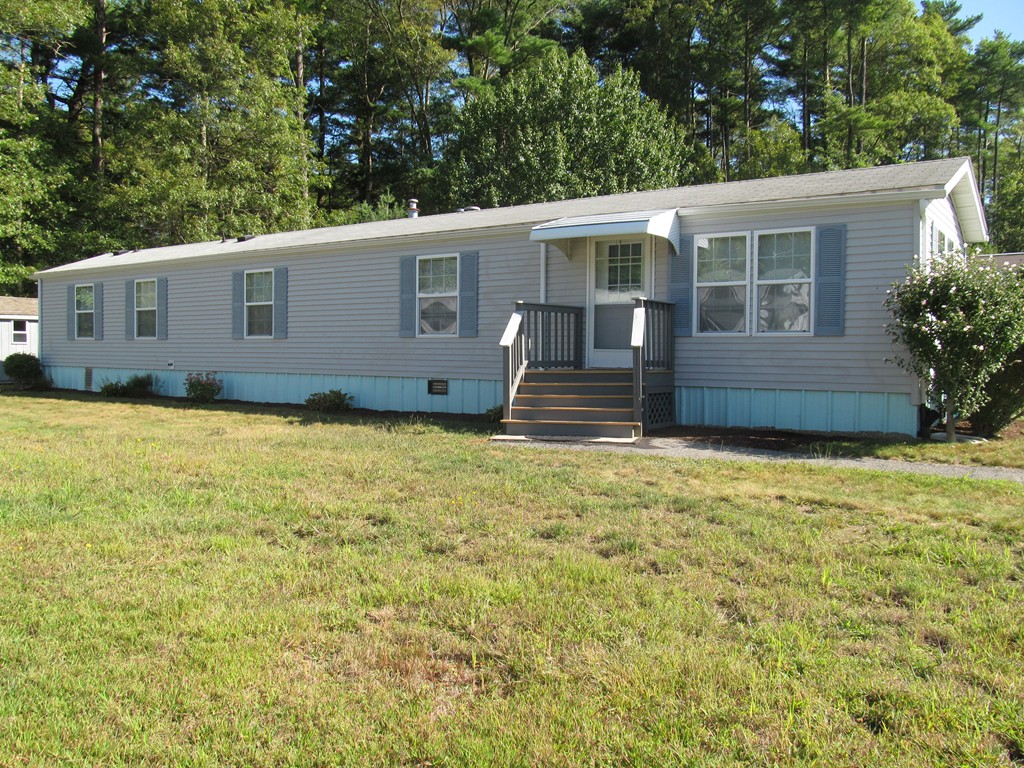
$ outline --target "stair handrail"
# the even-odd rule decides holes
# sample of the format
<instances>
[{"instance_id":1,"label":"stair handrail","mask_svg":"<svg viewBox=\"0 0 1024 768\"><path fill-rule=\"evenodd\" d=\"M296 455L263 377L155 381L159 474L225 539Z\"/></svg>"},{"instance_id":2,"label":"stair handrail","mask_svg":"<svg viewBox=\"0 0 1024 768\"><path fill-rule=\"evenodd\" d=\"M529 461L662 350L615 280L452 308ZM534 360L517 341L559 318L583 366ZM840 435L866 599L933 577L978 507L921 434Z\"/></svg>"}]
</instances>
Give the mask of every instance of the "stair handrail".
<instances>
[{"instance_id":1,"label":"stair handrail","mask_svg":"<svg viewBox=\"0 0 1024 768\"><path fill-rule=\"evenodd\" d=\"M631 334L631 344L633 355L633 421L640 425L639 429L642 436L643 423L645 355L646 337L646 320L647 310L644 304L644 300L637 298L633 312Z\"/></svg>"},{"instance_id":2,"label":"stair handrail","mask_svg":"<svg viewBox=\"0 0 1024 768\"><path fill-rule=\"evenodd\" d=\"M523 326L524 312L517 306L507 324L499 344L503 351L503 419L511 419L511 406L528 364L527 344Z\"/></svg>"}]
</instances>

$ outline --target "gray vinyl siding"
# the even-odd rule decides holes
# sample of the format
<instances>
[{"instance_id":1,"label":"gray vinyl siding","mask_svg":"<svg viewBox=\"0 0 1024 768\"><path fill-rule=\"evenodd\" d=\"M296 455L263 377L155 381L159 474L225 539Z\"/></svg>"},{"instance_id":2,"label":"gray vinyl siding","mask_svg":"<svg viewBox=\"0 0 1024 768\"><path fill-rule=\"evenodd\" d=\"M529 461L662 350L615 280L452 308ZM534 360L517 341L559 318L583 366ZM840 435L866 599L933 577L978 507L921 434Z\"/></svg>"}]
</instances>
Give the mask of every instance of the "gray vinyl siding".
<instances>
[{"instance_id":1,"label":"gray vinyl siding","mask_svg":"<svg viewBox=\"0 0 1024 768\"><path fill-rule=\"evenodd\" d=\"M676 342L676 384L686 386L904 393L916 396L917 383L894 363L895 352L883 326L890 320L882 304L891 283L904 279L906 265L913 261L917 203L880 205L838 206L807 212L767 212L757 215L690 216L683 218L681 235L747 232L839 224L847 224L845 335L834 337L795 335L707 336L679 337Z\"/></svg>"},{"instance_id":2,"label":"gray vinyl siding","mask_svg":"<svg viewBox=\"0 0 1024 768\"><path fill-rule=\"evenodd\" d=\"M104 283L106 328L125 328L125 282L128 278L166 277L168 281L167 340L123 340L124 333L109 333L104 341L82 340L70 341L58 334L47 334L42 352L45 365L165 369L172 360L176 370L318 373L360 375L501 379L501 359L498 342L517 299L535 300L539 289L539 249L525 231L518 237L484 238L393 249L359 247L327 253L299 255L250 255L243 264L228 260L175 267L169 263L153 274L130 268L90 273L89 281ZM452 253L479 251L479 335L474 338L400 338L399 333L399 263L402 256ZM288 267L288 337L284 339L232 339L232 272L240 268L255 269ZM52 328L63 327L67 285L76 279L51 277L41 280L45 322Z\"/></svg>"},{"instance_id":3,"label":"gray vinyl siding","mask_svg":"<svg viewBox=\"0 0 1024 768\"><path fill-rule=\"evenodd\" d=\"M46 334L42 355L45 365L161 370L173 361L175 370L318 373L342 375L501 379L499 340L517 300L536 301L540 291L540 248L525 225L517 231L489 236L477 234L425 235L421 246L383 247L357 243L275 255L257 251L240 257L98 269L85 276L50 274L40 281ZM915 396L916 382L893 363L894 351L884 329L888 318L882 305L888 285L903 278L913 257L919 209L917 202L849 205L726 214L686 214L681 221L682 236L841 224L847 225L845 336L697 336L676 338L677 386L906 393ZM400 261L403 257L479 252L479 336L408 338L399 336ZM232 339L232 271L288 267L287 339ZM125 328L125 280L151 277L168 279L167 340L125 340L115 329ZM584 306L587 298L588 243L583 239L572 242L571 259L556 247L548 247L547 286L549 303ZM104 283L106 340L68 340L64 331L68 285L83 281ZM668 244L656 238L653 298L665 300L668 292Z\"/></svg>"},{"instance_id":4,"label":"gray vinyl siding","mask_svg":"<svg viewBox=\"0 0 1024 768\"><path fill-rule=\"evenodd\" d=\"M948 197L931 201L926 208L926 219L929 225L927 232L931 232L931 224L935 223L936 231L944 231L946 236L955 238L958 245L962 247L964 242L961 228L952 205ZM928 244L930 248L935 244Z\"/></svg>"}]
</instances>

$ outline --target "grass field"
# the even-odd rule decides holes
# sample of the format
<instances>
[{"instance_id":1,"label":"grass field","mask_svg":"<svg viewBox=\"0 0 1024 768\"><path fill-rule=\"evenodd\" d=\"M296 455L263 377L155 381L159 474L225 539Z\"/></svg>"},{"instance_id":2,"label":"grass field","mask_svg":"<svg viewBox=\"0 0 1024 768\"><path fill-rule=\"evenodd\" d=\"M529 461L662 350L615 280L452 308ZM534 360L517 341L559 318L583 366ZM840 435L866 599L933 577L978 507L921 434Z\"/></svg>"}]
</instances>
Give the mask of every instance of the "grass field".
<instances>
[{"instance_id":1,"label":"grass field","mask_svg":"<svg viewBox=\"0 0 1024 768\"><path fill-rule=\"evenodd\" d=\"M481 430L420 420L310 419L300 410L224 406L192 409L171 402L129 403L66 395L3 395L0 406L0 765L369 765L645 765L1012 766L1024 763L1024 487L1011 484L775 465L704 462L492 445Z\"/></svg>"}]
</instances>

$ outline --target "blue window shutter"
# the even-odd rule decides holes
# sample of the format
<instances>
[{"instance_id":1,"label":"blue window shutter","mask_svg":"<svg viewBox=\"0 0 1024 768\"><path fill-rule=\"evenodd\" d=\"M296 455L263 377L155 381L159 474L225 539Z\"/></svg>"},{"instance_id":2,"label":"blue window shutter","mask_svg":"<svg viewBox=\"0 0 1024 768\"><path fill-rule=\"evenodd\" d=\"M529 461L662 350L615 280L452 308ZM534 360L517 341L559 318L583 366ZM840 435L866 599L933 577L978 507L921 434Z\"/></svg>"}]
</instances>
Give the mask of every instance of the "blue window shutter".
<instances>
[{"instance_id":1,"label":"blue window shutter","mask_svg":"<svg viewBox=\"0 0 1024 768\"><path fill-rule=\"evenodd\" d=\"M400 310L399 314L400 332L400 337L416 337L416 257L401 257L400 264Z\"/></svg>"},{"instance_id":2,"label":"blue window shutter","mask_svg":"<svg viewBox=\"0 0 1024 768\"><path fill-rule=\"evenodd\" d=\"M842 336L845 332L845 280L846 258L846 224L818 226L816 235L817 243L815 285L815 335L824 336Z\"/></svg>"},{"instance_id":3,"label":"blue window shutter","mask_svg":"<svg viewBox=\"0 0 1024 768\"><path fill-rule=\"evenodd\" d=\"M67 336L68 340L76 340L76 306L75 285L69 285L67 289Z\"/></svg>"},{"instance_id":4,"label":"blue window shutter","mask_svg":"<svg viewBox=\"0 0 1024 768\"><path fill-rule=\"evenodd\" d=\"M245 331L244 278L244 271L239 270L232 272L232 339L243 339Z\"/></svg>"},{"instance_id":5,"label":"blue window shutter","mask_svg":"<svg viewBox=\"0 0 1024 768\"><path fill-rule=\"evenodd\" d=\"M274 338L279 339L287 338L288 294L288 269L284 267L274 268L274 313L273 323L274 329L273 334Z\"/></svg>"},{"instance_id":6,"label":"blue window shutter","mask_svg":"<svg viewBox=\"0 0 1024 768\"><path fill-rule=\"evenodd\" d=\"M669 295L669 301L675 304L674 319L674 330L675 336L693 336L692 317L693 283L693 236L680 236L678 252L672 255L670 262Z\"/></svg>"},{"instance_id":7,"label":"blue window shutter","mask_svg":"<svg viewBox=\"0 0 1024 768\"><path fill-rule=\"evenodd\" d=\"M93 338L96 340L103 340L104 336L104 329L103 284L98 282L94 284L94 334Z\"/></svg>"},{"instance_id":8,"label":"blue window shutter","mask_svg":"<svg viewBox=\"0 0 1024 768\"><path fill-rule=\"evenodd\" d=\"M135 340L135 280L128 280L125 284L125 336L126 340Z\"/></svg>"},{"instance_id":9,"label":"blue window shutter","mask_svg":"<svg viewBox=\"0 0 1024 768\"><path fill-rule=\"evenodd\" d=\"M458 336L463 337L478 337L478 308L479 256L478 252L465 252L460 254L459 263L459 297L458 320Z\"/></svg>"},{"instance_id":10,"label":"blue window shutter","mask_svg":"<svg viewBox=\"0 0 1024 768\"><path fill-rule=\"evenodd\" d=\"M157 278L157 338L165 341L168 337L167 323L168 317L168 281L166 277Z\"/></svg>"}]
</instances>

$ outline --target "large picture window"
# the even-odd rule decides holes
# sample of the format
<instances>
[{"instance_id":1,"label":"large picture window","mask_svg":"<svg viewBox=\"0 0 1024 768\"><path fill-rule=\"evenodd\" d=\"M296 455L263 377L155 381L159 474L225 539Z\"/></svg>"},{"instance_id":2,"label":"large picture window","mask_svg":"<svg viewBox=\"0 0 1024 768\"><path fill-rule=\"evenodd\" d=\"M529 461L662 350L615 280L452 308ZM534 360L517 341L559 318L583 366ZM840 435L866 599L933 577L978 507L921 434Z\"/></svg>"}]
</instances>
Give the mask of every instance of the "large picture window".
<instances>
[{"instance_id":1,"label":"large picture window","mask_svg":"<svg viewBox=\"0 0 1024 768\"><path fill-rule=\"evenodd\" d=\"M458 273L458 255L453 255L421 257L417 260L417 285L418 335L456 335L457 329L459 296Z\"/></svg>"},{"instance_id":2,"label":"large picture window","mask_svg":"<svg viewBox=\"0 0 1024 768\"><path fill-rule=\"evenodd\" d=\"M157 282L154 278L144 280L136 280L134 285L135 295L135 332L136 338L157 338Z\"/></svg>"},{"instance_id":3,"label":"large picture window","mask_svg":"<svg viewBox=\"0 0 1024 768\"><path fill-rule=\"evenodd\" d=\"M74 290L75 304L75 336L80 339L87 338L95 338L95 290L93 285L76 285Z\"/></svg>"},{"instance_id":4,"label":"large picture window","mask_svg":"<svg viewBox=\"0 0 1024 768\"><path fill-rule=\"evenodd\" d=\"M274 329L273 325L274 315L274 275L273 270L263 270L259 271L246 271L245 276L245 337L272 337Z\"/></svg>"},{"instance_id":5,"label":"large picture window","mask_svg":"<svg viewBox=\"0 0 1024 768\"><path fill-rule=\"evenodd\" d=\"M811 333L814 262L814 233L812 229L791 230L702 236L695 238L696 262L696 329L699 334L738 334Z\"/></svg>"}]
</instances>

